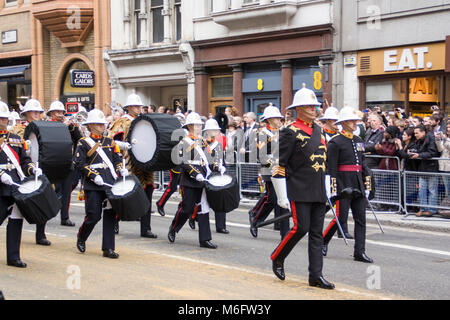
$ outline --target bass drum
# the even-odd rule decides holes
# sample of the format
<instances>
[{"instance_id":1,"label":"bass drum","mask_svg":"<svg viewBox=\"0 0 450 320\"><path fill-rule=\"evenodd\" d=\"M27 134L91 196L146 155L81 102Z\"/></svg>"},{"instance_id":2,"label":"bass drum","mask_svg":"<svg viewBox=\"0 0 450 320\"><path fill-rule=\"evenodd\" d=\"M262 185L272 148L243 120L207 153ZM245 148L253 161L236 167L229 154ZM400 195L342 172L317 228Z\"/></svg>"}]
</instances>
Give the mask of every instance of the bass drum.
<instances>
[{"instance_id":1,"label":"bass drum","mask_svg":"<svg viewBox=\"0 0 450 320\"><path fill-rule=\"evenodd\" d=\"M231 176L227 174L222 175L218 173L211 174L206 182L205 189L207 198L209 205L215 212L226 213L230 212L234 210L239 207L240 200L239 187L236 177Z\"/></svg>"},{"instance_id":2,"label":"bass drum","mask_svg":"<svg viewBox=\"0 0 450 320\"><path fill-rule=\"evenodd\" d=\"M31 141L31 158L34 163L39 162L39 166L52 184L60 182L68 176L72 167L72 153L73 143L67 126L63 123L46 121L33 121L25 128L24 139Z\"/></svg>"},{"instance_id":3,"label":"bass drum","mask_svg":"<svg viewBox=\"0 0 450 320\"><path fill-rule=\"evenodd\" d=\"M29 224L43 224L57 215L61 208L61 203L58 198L48 179L42 174L36 181L34 175L27 178L22 182L21 187L13 188L12 195L22 215Z\"/></svg>"},{"instance_id":4,"label":"bass drum","mask_svg":"<svg viewBox=\"0 0 450 320\"><path fill-rule=\"evenodd\" d=\"M121 221L136 221L146 214L147 214L150 209L151 204L146 195L137 177L132 175L125 178L125 182L122 177L116 181L112 188L106 190L107 197L114 211L118 216Z\"/></svg>"},{"instance_id":5,"label":"bass drum","mask_svg":"<svg viewBox=\"0 0 450 320\"><path fill-rule=\"evenodd\" d=\"M181 124L177 118L173 116L165 114L153 114L144 114L140 116L132 122L128 136L128 141L132 146L129 152L132 164L142 170L151 171L161 171L168 170L176 166L172 161L171 156L172 149L178 144L178 141L171 141L172 133L176 130L181 128Z\"/></svg>"}]
</instances>

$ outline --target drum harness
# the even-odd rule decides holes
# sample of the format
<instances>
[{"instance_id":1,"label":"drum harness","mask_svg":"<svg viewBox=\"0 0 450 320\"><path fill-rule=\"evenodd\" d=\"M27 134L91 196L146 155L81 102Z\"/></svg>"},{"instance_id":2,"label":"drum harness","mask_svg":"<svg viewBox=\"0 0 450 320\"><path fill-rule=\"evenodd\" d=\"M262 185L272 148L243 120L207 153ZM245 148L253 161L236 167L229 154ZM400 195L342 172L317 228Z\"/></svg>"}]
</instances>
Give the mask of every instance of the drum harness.
<instances>
[{"instance_id":1,"label":"drum harness","mask_svg":"<svg viewBox=\"0 0 450 320\"><path fill-rule=\"evenodd\" d=\"M1 145L1 150L4 151L7 156L12 163L12 164L15 168L16 169L21 180L21 181L24 180L25 176L18 161L16 157L14 156L13 151L6 141ZM9 165L1 165L0 168L3 169L8 169L7 166Z\"/></svg>"},{"instance_id":2,"label":"drum harness","mask_svg":"<svg viewBox=\"0 0 450 320\"><path fill-rule=\"evenodd\" d=\"M102 158L103 162L102 164L98 164L90 165L90 168L94 169L99 168L105 168L105 164L107 166L115 180L119 177L118 176L115 171L114 167L112 163L102 148L101 148L96 147L96 151L101 158ZM94 148L95 144L96 144L92 138L89 137L85 139L85 140L91 148Z\"/></svg>"}]
</instances>

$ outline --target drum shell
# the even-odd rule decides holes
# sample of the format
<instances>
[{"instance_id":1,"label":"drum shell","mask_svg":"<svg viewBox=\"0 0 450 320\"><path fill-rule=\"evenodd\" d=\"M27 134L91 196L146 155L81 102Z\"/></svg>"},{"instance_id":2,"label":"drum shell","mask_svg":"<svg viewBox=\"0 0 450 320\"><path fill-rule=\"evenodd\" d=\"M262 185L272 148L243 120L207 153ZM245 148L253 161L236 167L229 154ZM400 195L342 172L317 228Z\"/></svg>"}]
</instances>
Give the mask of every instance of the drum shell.
<instances>
[{"instance_id":1,"label":"drum shell","mask_svg":"<svg viewBox=\"0 0 450 320\"><path fill-rule=\"evenodd\" d=\"M225 186L215 186L211 184L207 181L205 185L206 194L209 205L215 212L224 213L230 212L234 210L239 207L240 199L239 186L236 177L232 177L232 182ZM212 173L209 178L213 177L215 175L221 175L217 173Z\"/></svg>"},{"instance_id":2,"label":"drum shell","mask_svg":"<svg viewBox=\"0 0 450 320\"><path fill-rule=\"evenodd\" d=\"M132 180L136 183L132 191L124 195L114 195L111 191L111 189L107 189L106 192L107 197L112 206L113 210L119 217L120 221L135 221L139 219L149 212L151 204L148 198L137 177L133 175L126 177L127 180Z\"/></svg>"},{"instance_id":3,"label":"drum shell","mask_svg":"<svg viewBox=\"0 0 450 320\"><path fill-rule=\"evenodd\" d=\"M133 148L128 151L132 162L135 166L142 170L151 171L163 171L172 169L176 166L172 161L172 150L178 143L178 141L172 141L172 133L176 130L181 128L181 124L177 118L173 116L165 114L157 114L154 113L150 114L142 114L132 122L130 128L128 136L128 142L132 145L132 136L135 126L141 121L146 121L150 122L156 134L156 149L152 159L144 163L138 160L133 153Z\"/></svg>"},{"instance_id":4,"label":"drum shell","mask_svg":"<svg viewBox=\"0 0 450 320\"><path fill-rule=\"evenodd\" d=\"M38 141L39 147L39 166L52 184L61 182L63 180L68 176L72 167L73 143L67 126L63 123L46 121L33 121L25 128L24 139L28 140L31 134L34 133Z\"/></svg>"},{"instance_id":5,"label":"drum shell","mask_svg":"<svg viewBox=\"0 0 450 320\"><path fill-rule=\"evenodd\" d=\"M45 175L41 175L38 179L42 181L42 184L39 189L29 194L23 194L19 192L18 188L13 188L12 195L22 215L29 224L43 224L55 217L61 209L61 203L56 193L52 187L51 184ZM23 181L23 183L34 180L35 176L30 176Z\"/></svg>"}]
</instances>

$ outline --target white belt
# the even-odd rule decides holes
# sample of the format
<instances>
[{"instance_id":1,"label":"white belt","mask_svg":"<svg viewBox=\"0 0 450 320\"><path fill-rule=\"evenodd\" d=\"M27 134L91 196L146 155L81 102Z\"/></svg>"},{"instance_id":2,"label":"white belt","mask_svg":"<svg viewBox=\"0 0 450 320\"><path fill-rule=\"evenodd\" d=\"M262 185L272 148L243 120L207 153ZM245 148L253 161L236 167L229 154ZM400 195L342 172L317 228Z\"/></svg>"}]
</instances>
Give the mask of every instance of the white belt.
<instances>
[{"instance_id":1,"label":"white belt","mask_svg":"<svg viewBox=\"0 0 450 320\"><path fill-rule=\"evenodd\" d=\"M0 165L0 169L2 170L6 170L10 171L14 169L16 169L15 165L10 163L5 165Z\"/></svg>"},{"instance_id":2,"label":"white belt","mask_svg":"<svg viewBox=\"0 0 450 320\"><path fill-rule=\"evenodd\" d=\"M104 163L100 163L98 164L94 164L89 166L90 169L107 169L108 167L108 165Z\"/></svg>"},{"instance_id":3,"label":"white belt","mask_svg":"<svg viewBox=\"0 0 450 320\"><path fill-rule=\"evenodd\" d=\"M206 164L202 161L198 160L188 160L187 163L191 165L197 165L202 166Z\"/></svg>"}]
</instances>

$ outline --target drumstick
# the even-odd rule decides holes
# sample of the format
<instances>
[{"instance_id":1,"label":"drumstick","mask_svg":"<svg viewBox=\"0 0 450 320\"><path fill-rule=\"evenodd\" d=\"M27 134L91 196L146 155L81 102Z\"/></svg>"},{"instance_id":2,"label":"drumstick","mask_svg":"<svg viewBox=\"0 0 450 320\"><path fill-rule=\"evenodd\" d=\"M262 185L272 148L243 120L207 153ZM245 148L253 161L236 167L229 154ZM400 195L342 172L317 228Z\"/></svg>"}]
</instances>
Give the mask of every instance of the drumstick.
<instances>
[{"instance_id":1,"label":"drumstick","mask_svg":"<svg viewBox=\"0 0 450 320\"><path fill-rule=\"evenodd\" d=\"M114 186L109 184L107 184L109 183L104 183L104 185L112 188Z\"/></svg>"},{"instance_id":2,"label":"drumstick","mask_svg":"<svg viewBox=\"0 0 450 320\"><path fill-rule=\"evenodd\" d=\"M35 178L35 186L36 188L37 184L38 177L36 173ZM36 165L36 169L40 168L39 167L39 163L37 160Z\"/></svg>"},{"instance_id":3,"label":"drumstick","mask_svg":"<svg viewBox=\"0 0 450 320\"><path fill-rule=\"evenodd\" d=\"M20 187L32 192L33 191L35 191L31 189L19 184L13 182L12 185L14 185L18 187Z\"/></svg>"}]
</instances>

